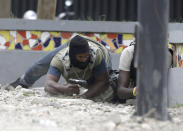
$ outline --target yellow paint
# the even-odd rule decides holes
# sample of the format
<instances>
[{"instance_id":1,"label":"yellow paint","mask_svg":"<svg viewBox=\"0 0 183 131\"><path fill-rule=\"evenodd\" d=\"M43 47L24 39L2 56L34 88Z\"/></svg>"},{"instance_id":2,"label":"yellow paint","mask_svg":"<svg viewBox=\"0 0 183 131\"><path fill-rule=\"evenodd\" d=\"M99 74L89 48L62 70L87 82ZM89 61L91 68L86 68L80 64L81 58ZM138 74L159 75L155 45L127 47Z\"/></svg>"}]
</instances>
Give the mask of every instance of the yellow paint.
<instances>
[{"instance_id":1,"label":"yellow paint","mask_svg":"<svg viewBox=\"0 0 183 131\"><path fill-rule=\"evenodd\" d=\"M84 33L76 33L82 36L84 36Z\"/></svg>"},{"instance_id":2,"label":"yellow paint","mask_svg":"<svg viewBox=\"0 0 183 131\"><path fill-rule=\"evenodd\" d=\"M55 37L61 37L61 33L59 32L48 32Z\"/></svg>"},{"instance_id":3,"label":"yellow paint","mask_svg":"<svg viewBox=\"0 0 183 131\"><path fill-rule=\"evenodd\" d=\"M15 48L15 41L14 40L9 44L11 45L7 48L10 50L14 50Z\"/></svg>"},{"instance_id":4,"label":"yellow paint","mask_svg":"<svg viewBox=\"0 0 183 131\"><path fill-rule=\"evenodd\" d=\"M29 46L27 45L25 46L23 46L23 50L31 50Z\"/></svg>"},{"instance_id":5,"label":"yellow paint","mask_svg":"<svg viewBox=\"0 0 183 131\"><path fill-rule=\"evenodd\" d=\"M182 46L178 47L182 49L180 50L179 54L182 54L183 52L183 47Z\"/></svg>"},{"instance_id":6,"label":"yellow paint","mask_svg":"<svg viewBox=\"0 0 183 131\"><path fill-rule=\"evenodd\" d=\"M52 51L54 48L54 42L55 41L51 40L48 46L42 49L44 51Z\"/></svg>"},{"instance_id":7,"label":"yellow paint","mask_svg":"<svg viewBox=\"0 0 183 131\"><path fill-rule=\"evenodd\" d=\"M168 43L168 48L172 50L174 50L174 46L172 44Z\"/></svg>"},{"instance_id":8,"label":"yellow paint","mask_svg":"<svg viewBox=\"0 0 183 131\"><path fill-rule=\"evenodd\" d=\"M0 31L0 35L1 35L6 39L4 40L9 41L10 37L9 39L10 34L9 31Z\"/></svg>"},{"instance_id":9,"label":"yellow paint","mask_svg":"<svg viewBox=\"0 0 183 131\"><path fill-rule=\"evenodd\" d=\"M107 34L101 34L100 37L100 39L105 41L107 37Z\"/></svg>"},{"instance_id":10,"label":"yellow paint","mask_svg":"<svg viewBox=\"0 0 183 131\"><path fill-rule=\"evenodd\" d=\"M68 39L61 39L61 44L63 44L67 43Z\"/></svg>"},{"instance_id":11,"label":"yellow paint","mask_svg":"<svg viewBox=\"0 0 183 131\"><path fill-rule=\"evenodd\" d=\"M134 34L123 34L123 40L132 40L134 36L132 35Z\"/></svg>"},{"instance_id":12,"label":"yellow paint","mask_svg":"<svg viewBox=\"0 0 183 131\"><path fill-rule=\"evenodd\" d=\"M96 36L92 36L94 37L91 37L91 39L97 41L97 37Z\"/></svg>"},{"instance_id":13,"label":"yellow paint","mask_svg":"<svg viewBox=\"0 0 183 131\"><path fill-rule=\"evenodd\" d=\"M119 48L115 50L115 53L121 53L123 51L123 47L119 47Z\"/></svg>"}]
</instances>

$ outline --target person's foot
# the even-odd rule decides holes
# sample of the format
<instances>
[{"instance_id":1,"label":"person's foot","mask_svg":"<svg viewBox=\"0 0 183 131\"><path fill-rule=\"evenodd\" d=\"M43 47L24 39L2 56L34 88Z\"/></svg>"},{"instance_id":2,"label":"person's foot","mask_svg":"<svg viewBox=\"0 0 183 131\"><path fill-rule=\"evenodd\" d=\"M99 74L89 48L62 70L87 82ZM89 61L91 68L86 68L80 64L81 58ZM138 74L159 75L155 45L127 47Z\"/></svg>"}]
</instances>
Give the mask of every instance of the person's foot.
<instances>
[{"instance_id":1,"label":"person's foot","mask_svg":"<svg viewBox=\"0 0 183 131\"><path fill-rule=\"evenodd\" d=\"M28 86L24 85L20 82L20 76L17 80L9 84L11 86L15 88L19 85L23 87L21 88L28 88Z\"/></svg>"}]
</instances>

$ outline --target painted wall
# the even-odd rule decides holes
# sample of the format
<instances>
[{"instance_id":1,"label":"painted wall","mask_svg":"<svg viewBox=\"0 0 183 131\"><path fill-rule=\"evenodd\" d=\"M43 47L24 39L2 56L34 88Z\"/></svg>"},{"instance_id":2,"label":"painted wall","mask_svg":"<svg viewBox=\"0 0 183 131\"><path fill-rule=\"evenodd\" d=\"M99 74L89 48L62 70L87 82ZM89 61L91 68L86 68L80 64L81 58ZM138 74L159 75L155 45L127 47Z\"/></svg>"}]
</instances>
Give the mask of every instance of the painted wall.
<instances>
[{"instance_id":1,"label":"painted wall","mask_svg":"<svg viewBox=\"0 0 183 131\"><path fill-rule=\"evenodd\" d=\"M0 49L9 50L23 50L44 51L50 51L59 46L62 44L65 44L72 35L74 33L66 32L57 32L31 31L25 31L21 30L17 31L11 31L1 30L0 33ZM84 35L98 41L109 49L111 52L116 53L121 53L123 49L129 45L132 42L133 38L133 34L125 34L119 33L121 34L113 33L81 33L79 34ZM183 46L178 44L174 45L168 44L169 48L173 48L175 56L176 66L177 67L183 67Z\"/></svg>"},{"instance_id":2,"label":"painted wall","mask_svg":"<svg viewBox=\"0 0 183 131\"><path fill-rule=\"evenodd\" d=\"M4 31L6 30L2 31L1 29L0 34L0 49L13 50L33 50L46 51L50 51L59 46L62 44L66 43L73 33L67 32L50 32L30 31ZM128 34L102 33L80 33L80 34L88 36L95 40L99 41L100 42L109 49L110 49L111 52L117 53L121 53L121 52L125 47L129 45L133 38L133 36L132 34Z\"/></svg>"}]
</instances>

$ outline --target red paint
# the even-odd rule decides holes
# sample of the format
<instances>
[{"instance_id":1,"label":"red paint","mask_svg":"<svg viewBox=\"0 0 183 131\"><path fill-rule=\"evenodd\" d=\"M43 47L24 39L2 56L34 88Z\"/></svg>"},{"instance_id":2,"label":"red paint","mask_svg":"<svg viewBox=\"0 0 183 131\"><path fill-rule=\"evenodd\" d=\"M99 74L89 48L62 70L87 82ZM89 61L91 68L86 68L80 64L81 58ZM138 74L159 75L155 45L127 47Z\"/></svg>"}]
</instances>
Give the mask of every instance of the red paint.
<instances>
[{"instance_id":1,"label":"red paint","mask_svg":"<svg viewBox=\"0 0 183 131\"><path fill-rule=\"evenodd\" d=\"M24 38L26 38L26 31L18 31L19 34Z\"/></svg>"},{"instance_id":2,"label":"red paint","mask_svg":"<svg viewBox=\"0 0 183 131\"><path fill-rule=\"evenodd\" d=\"M11 46L10 45L10 42L6 42L5 45L7 47Z\"/></svg>"},{"instance_id":3,"label":"red paint","mask_svg":"<svg viewBox=\"0 0 183 131\"><path fill-rule=\"evenodd\" d=\"M107 34L107 37L111 39L113 39L117 37L117 34Z\"/></svg>"},{"instance_id":4,"label":"red paint","mask_svg":"<svg viewBox=\"0 0 183 131\"><path fill-rule=\"evenodd\" d=\"M71 37L72 35L72 33L66 32L62 32L61 35L62 38L67 39Z\"/></svg>"},{"instance_id":5,"label":"red paint","mask_svg":"<svg viewBox=\"0 0 183 131\"><path fill-rule=\"evenodd\" d=\"M183 63L183 60L180 60L179 63L179 67L182 67Z\"/></svg>"},{"instance_id":6,"label":"red paint","mask_svg":"<svg viewBox=\"0 0 183 131\"><path fill-rule=\"evenodd\" d=\"M100 42L101 40L97 37L96 36L96 40Z\"/></svg>"},{"instance_id":7,"label":"red paint","mask_svg":"<svg viewBox=\"0 0 183 131\"><path fill-rule=\"evenodd\" d=\"M23 41L23 46L28 45L29 45L29 41L26 39L24 40Z\"/></svg>"},{"instance_id":8,"label":"red paint","mask_svg":"<svg viewBox=\"0 0 183 131\"><path fill-rule=\"evenodd\" d=\"M89 37L93 37L95 35L92 33L87 33L83 34Z\"/></svg>"},{"instance_id":9,"label":"red paint","mask_svg":"<svg viewBox=\"0 0 183 131\"><path fill-rule=\"evenodd\" d=\"M38 36L33 34L32 34L31 38L34 39L38 39Z\"/></svg>"},{"instance_id":10,"label":"red paint","mask_svg":"<svg viewBox=\"0 0 183 131\"><path fill-rule=\"evenodd\" d=\"M42 45L40 43L39 45L31 49L34 50L42 50Z\"/></svg>"}]
</instances>

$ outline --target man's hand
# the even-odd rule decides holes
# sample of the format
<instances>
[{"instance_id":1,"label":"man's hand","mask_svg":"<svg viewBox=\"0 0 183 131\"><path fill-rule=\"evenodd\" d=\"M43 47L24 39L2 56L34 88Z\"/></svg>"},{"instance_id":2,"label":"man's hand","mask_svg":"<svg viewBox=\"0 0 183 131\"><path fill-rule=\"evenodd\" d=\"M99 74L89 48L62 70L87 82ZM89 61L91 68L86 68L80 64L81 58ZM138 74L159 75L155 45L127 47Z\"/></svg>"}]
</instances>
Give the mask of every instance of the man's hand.
<instances>
[{"instance_id":1,"label":"man's hand","mask_svg":"<svg viewBox=\"0 0 183 131\"><path fill-rule=\"evenodd\" d=\"M65 89L64 94L69 95L73 96L71 95L75 94L79 94L80 92L79 87L80 89L80 86L76 84L68 84L64 86L66 87L65 88L64 91Z\"/></svg>"},{"instance_id":2,"label":"man's hand","mask_svg":"<svg viewBox=\"0 0 183 131\"><path fill-rule=\"evenodd\" d=\"M69 83L74 84L79 84L81 86L88 86L88 84L86 80L72 79L71 77L69 80Z\"/></svg>"}]
</instances>

